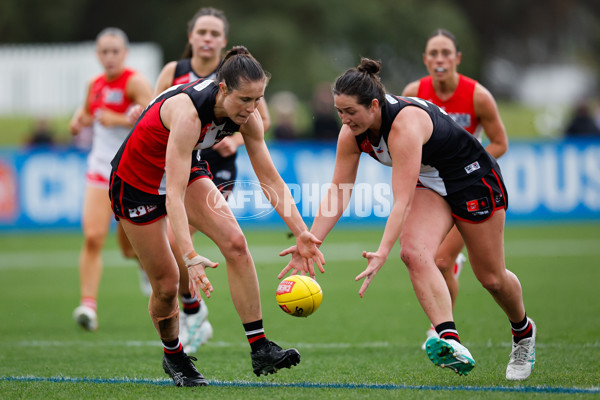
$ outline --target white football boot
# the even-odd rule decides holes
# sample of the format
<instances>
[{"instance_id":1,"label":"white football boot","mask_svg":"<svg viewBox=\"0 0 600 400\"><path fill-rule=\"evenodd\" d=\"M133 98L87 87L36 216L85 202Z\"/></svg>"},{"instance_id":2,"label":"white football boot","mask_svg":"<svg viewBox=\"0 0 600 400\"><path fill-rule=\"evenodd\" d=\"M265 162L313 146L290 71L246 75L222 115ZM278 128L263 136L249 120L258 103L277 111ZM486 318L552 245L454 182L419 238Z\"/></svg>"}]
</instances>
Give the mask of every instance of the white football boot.
<instances>
[{"instance_id":1,"label":"white football boot","mask_svg":"<svg viewBox=\"0 0 600 400\"><path fill-rule=\"evenodd\" d=\"M512 342L512 349L506 371L506 379L511 380L525 380L530 376L535 364L535 344L537 329L533 320L529 319L532 329L532 337L528 338L522 339L517 343Z\"/></svg>"},{"instance_id":2,"label":"white football boot","mask_svg":"<svg viewBox=\"0 0 600 400\"><path fill-rule=\"evenodd\" d=\"M184 348L184 351L189 354L195 352L200 346L208 341L213 336L213 329L211 324L207 320L208 310L205 302L202 302L199 312L195 314L187 314L181 310L180 315L180 332L179 339Z\"/></svg>"},{"instance_id":3,"label":"white football boot","mask_svg":"<svg viewBox=\"0 0 600 400\"><path fill-rule=\"evenodd\" d=\"M93 331L97 330L98 326L98 322L97 315L96 311L89 307L84 305L80 305L74 310L73 315L74 320L83 328L89 331Z\"/></svg>"}]
</instances>

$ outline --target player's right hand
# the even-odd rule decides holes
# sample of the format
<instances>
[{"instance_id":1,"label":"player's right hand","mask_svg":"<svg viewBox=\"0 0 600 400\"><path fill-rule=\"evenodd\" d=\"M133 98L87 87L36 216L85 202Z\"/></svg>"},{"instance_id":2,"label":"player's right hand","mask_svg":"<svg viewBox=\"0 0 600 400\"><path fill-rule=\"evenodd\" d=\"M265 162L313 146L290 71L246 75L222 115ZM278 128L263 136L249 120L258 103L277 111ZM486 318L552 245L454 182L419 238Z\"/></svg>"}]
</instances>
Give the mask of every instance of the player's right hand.
<instances>
[{"instance_id":1,"label":"player's right hand","mask_svg":"<svg viewBox=\"0 0 600 400\"><path fill-rule=\"evenodd\" d=\"M212 261L192 251L184 256L185 263L188 270L189 284L189 288L192 295L200 299L201 297L199 289L200 288L207 298L209 298L213 289L212 285L206 275L205 267L216 268L219 264Z\"/></svg>"},{"instance_id":2,"label":"player's right hand","mask_svg":"<svg viewBox=\"0 0 600 400\"><path fill-rule=\"evenodd\" d=\"M278 275L278 279L282 279L288 272L292 271L291 275L299 274L299 272L303 275L306 273L304 269L305 268L304 259L302 258L297 250L297 246L295 245L284 250L279 253L280 256L285 256L291 253L291 258L289 262ZM314 278L314 268L312 277Z\"/></svg>"}]
</instances>

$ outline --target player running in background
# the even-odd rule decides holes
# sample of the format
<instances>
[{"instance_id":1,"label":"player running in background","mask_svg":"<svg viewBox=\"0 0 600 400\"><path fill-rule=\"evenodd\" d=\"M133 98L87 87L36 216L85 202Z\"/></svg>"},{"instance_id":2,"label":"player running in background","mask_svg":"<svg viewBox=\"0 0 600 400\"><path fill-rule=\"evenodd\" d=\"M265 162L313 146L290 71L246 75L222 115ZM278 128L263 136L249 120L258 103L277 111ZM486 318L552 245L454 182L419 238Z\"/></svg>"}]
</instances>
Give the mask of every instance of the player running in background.
<instances>
[{"instance_id":1,"label":"player running in background","mask_svg":"<svg viewBox=\"0 0 600 400\"><path fill-rule=\"evenodd\" d=\"M359 67L349 69L336 80L333 91L335 106L343 124L338 137L335 165L331 184L322 201L310 231L322 241L341 217L350 200L347 189L355 183L361 153L365 152L379 162L392 168L392 189L394 200L379 247L375 252L362 252L369 265L354 280L364 280L358 294L362 297L373 279L386 261L395 242L400 241L400 255L407 268L417 299L440 337L429 337L426 346L427 353L433 364L452 369L462 375L468 374L476 363L467 348L462 345L453 317L451 299L447 285L434 260L439 247L454 223L464 239L475 276L507 315L513 335L513 346L506 372L507 380L522 380L530 376L535 360L535 324L526 315L520 282L514 274L506 269L503 246L505 215L508 199L498 164L485 150L479 141L463 129L443 110L431 103L418 98L393 96L386 93L379 76L381 63L363 58ZM292 254L291 262L279 273L279 279L290 271L314 273L303 262L294 246L283 251L281 255Z\"/></svg>"},{"instance_id":2,"label":"player running in background","mask_svg":"<svg viewBox=\"0 0 600 400\"><path fill-rule=\"evenodd\" d=\"M132 126L129 121L126 112L134 104L145 106L152 100L152 87L139 73L125 66L128 49L128 38L121 29L111 27L103 30L98 34L96 41L98 58L104 69L104 73L93 79L89 85L84 105L76 111L70 122L70 131L75 136L86 126L92 125L93 141L91 150L88 156L88 166L83 207L82 223L84 239L79 261L81 293L81 304L73 311L73 317L84 329L92 331L98 329L97 300L102 271L102 259L101 254L113 215L108 198L110 163ZM124 255L129 258L135 258L135 254L119 224L117 230L118 243Z\"/></svg>"},{"instance_id":3,"label":"player running in background","mask_svg":"<svg viewBox=\"0 0 600 400\"><path fill-rule=\"evenodd\" d=\"M490 141L485 150L497 159L508 150L508 138L494 99L490 92L478 82L458 73L457 68L461 61L462 56L455 38L451 32L443 29L438 29L429 36L423 56L423 60L429 75L407 85L401 96L417 97L427 100L437 105L445 111L461 126L481 142L482 129ZM436 264L441 271L448 286L454 307L459 288L458 279L466 258L462 253L464 242L455 225L441 244L435 257ZM427 338L437 333L432 325L427 332ZM425 348L425 341L421 347Z\"/></svg>"},{"instance_id":4,"label":"player running in background","mask_svg":"<svg viewBox=\"0 0 600 400\"><path fill-rule=\"evenodd\" d=\"M226 47L229 28L228 21L223 11L210 7L204 7L197 11L187 25L188 41L181 60L167 63L163 68L156 83L155 97L173 85L189 83L201 78L215 80L216 71L221 61L223 51ZM192 353L213 336L213 329L207 318L208 308L200 299L190 294L187 269L171 231L169 237L180 271L180 283L179 290L183 307L180 314L180 340L187 354ZM225 138L211 148L201 150L200 158L208 163L215 184L226 199L233 190L237 174L236 161L238 147L243 145L243 136L239 132ZM269 129L270 119L265 99L261 98L258 108L263 121L264 131ZM136 120L142 112L142 107L136 107L130 118ZM196 230L190 225L190 234L194 234ZM192 159L197 160L196 153Z\"/></svg>"},{"instance_id":5,"label":"player running in background","mask_svg":"<svg viewBox=\"0 0 600 400\"><path fill-rule=\"evenodd\" d=\"M179 307L178 302L179 270L169 243L165 216L169 215L169 222L188 271L191 295L200 296L199 287L209 298L213 289L204 269L217 265L195 253L189 225L193 226L214 240L225 258L231 298L240 318L250 345L253 371L258 376L296 365L301 359L296 349L284 350L266 338L263 327L258 281L254 264L245 237L227 203L211 179L205 162L192 163L193 150L212 147L226 137L241 131L254 170L268 199L294 235L303 263L324 263L323 256L316 245L321 243L307 229L288 189L275 168L265 143L262 120L257 108L269 78L257 60L244 47L238 46L229 51L218 69L216 81L199 80L186 85L175 86L158 97L147 107L112 162L110 197L114 213L120 221L147 274L153 289L149 304L150 316L164 346L163 367L178 386L200 386L209 384L196 369L192 361L197 359L186 354L179 340Z\"/></svg>"}]
</instances>

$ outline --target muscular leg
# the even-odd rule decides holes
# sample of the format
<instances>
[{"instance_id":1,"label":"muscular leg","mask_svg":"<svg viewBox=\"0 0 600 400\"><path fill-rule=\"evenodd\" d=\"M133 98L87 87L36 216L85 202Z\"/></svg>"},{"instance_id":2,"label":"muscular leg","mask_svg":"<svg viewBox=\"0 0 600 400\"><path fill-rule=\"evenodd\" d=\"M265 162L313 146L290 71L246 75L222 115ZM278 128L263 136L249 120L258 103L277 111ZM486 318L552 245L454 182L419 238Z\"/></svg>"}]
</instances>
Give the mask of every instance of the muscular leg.
<instances>
[{"instance_id":1,"label":"muscular leg","mask_svg":"<svg viewBox=\"0 0 600 400\"><path fill-rule=\"evenodd\" d=\"M172 341L177 339L179 331L177 294L179 279L178 269L169 245L166 228L166 219L164 218L150 224L142 225L136 225L126 220L120 221L147 275L153 288L149 303L149 312L156 329L163 341Z\"/></svg>"},{"instance_id":2,"label":"muscular leg","mask_svg":"<svg viewBox=\"0 0 600 400\"><path fill-rule=\"evenodd\" d=\"M107 235L109 230L112 213L108 196L106 189L91 187L86 187L83 207L82 224L84 237L84 241L80 256L79 262L81 293L81 297L86 297L97 298L102 271L102 264L101 253Z\"/></svg>"},{"instance_id":3,"label":"muscular leg","mask_svg":"<svg viewBox=\"0 0 600 400\"><path fill-rule=\"evenodd\" d=\"M180 279L179 294L183 296L184 295L190 295L191 293L189 287L189 280L187 268L183 259L183 256L177 244L173 233L170 227L170 224L166 224L168 225L168 233L169 243L172 251L175 257L179 270L180 275ZM193 236L196 231L195 227L189 226L190 231L190 235L193 239Z\"/></svg>"},{"instance_id":4,"label":"muscular leg","mask_svg":"<svg viewBox=\"0 0 600 400\"><path fill-rule=\"evenodd\" d=\"M456 222L458 228L465 241L469 255L469 260L475 275L480 282L490 293L505 312L511 322L524 320L525 314L521 286L517 277L510 271L506 269L504 253L504 232L505 210L497 210L489 220L479 224L474 224L462 221Z\"/></svg>"},{"instance_id":5,"label":"muscular leg","mask_svg":"<svg viewBox=\"0 0 600 400\"><path fill-rule=\"evenodd\" d=\"M117 223L116 234L118 244L124 257L130 259L134 258L137 259L136 254L123 229L121 223Z\"/></svg>"},{"instance_id":6,"label":"muscular leg","mask_svg":"<svg viewBox=\"0 0 600 400\"><path fill-rule=\"evenodd\" d=\"M434 259L435 255L442 240L450 229L453 223L449 207L442 197L431 190L420 189L415 191L413 203L400 238L401 248L401 256L408 269L413 288L419 302L433 325L436 326L443 322L452 321L452 305L449 292L442 275L436 265Z\"/></svg>"},{"instance_id":7,"label":"muscular leg","mask_svg":"<svg viewBox=\"0 0 600 400\"><path fill-rule=\"evenodd\" d=\"M448 287L452 301L452 306L454 307L459 288L458 278L454 273L454 266L458 255L464 246L463 240L457 228L454 225L442 242L438 250L435 258L436 264L442 273Z\"/></svg>"},{"instance_id":8,"label":"muscular leg","mask_svg":"<svg viewBox=\"0 0 600 400\"><path fill-rule=\"evenodd\" d=\"M205 234L217 244L226 261L230 293L235 307L243 324L259 320L262 316L259 293L259 286L254 264L243 233L225 200L216 188L213 182L207 179L198 179L189 186L186 193L185 204L190 224Z\"/></svg>"}]
</instances>

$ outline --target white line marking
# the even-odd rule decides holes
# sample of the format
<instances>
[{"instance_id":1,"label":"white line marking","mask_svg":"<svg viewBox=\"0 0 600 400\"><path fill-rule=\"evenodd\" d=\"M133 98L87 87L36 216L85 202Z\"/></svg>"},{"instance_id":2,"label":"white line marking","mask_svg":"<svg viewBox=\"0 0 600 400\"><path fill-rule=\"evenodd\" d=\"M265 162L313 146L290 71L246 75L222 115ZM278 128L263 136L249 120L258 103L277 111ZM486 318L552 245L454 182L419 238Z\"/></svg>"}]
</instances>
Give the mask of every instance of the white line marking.
<instances>
[{"instance_id":1,"label":"white line marking","mask_svg":"<svg viewBox=\"0 0 600 400\"><path fill-rule=\"evenodd\" d=\"M506 257L534 257L579 256L600 255L600 247L597 239L571 239L565 240L544 239L534 240L507 241L505 245ZM58 250L41 252L27 251L8 251L0 252L0 270L17 269L61 268L78 268L79 250ZM360 261L362 250L375 250L379 244L375 242L349 242L347 243L333 243L325 244L322 249L326 259L330 261ZM286 246L264 245L249 246L256 264L277 264L284 265L290 257L279 257L279 253ZM124 258L118 250L103 251L104 268L119 268L137 266L137 262L133 260ZM202 255L216 261L222 260L222 256L215 246L198 249ZM400 260L399 248L397 244L390 254L389 259Z\"/></svg>"},{"instance_id":2,"label":"white line marking","mask_svg":"<svg viewBox=\"0 0 600 400\"><path fill-rule=\"evenodd\" d=\"M115 348L130 347L162 347L160 340L149 340L145 341L135 340L127 340L119 341L115 340L93 341L76 340L62 341L26 340L15 343L15 347L26 347L30 348L37 347L47 348L52 347L111 347ZM417 348L418 346L413 343L385 342L364 342L348 343L342 342L320 343L298 342L280 342L285 347L296 347L300 349L326 349L369 348L390 348L394 347L407 348ZM244 348L248 346L246 341L235 342L215 341L209 341L202 347L235 348ZM485 342L469 342L469 348L489 348L496 347L509 348L512 346L511 342L493 342L489 340ZM600 341L585 343L570 343L568 346L572 348L600 348ZM536 348L565 348L564 343L545 343L536 343Z\"/></svg>"}]
</instances>

